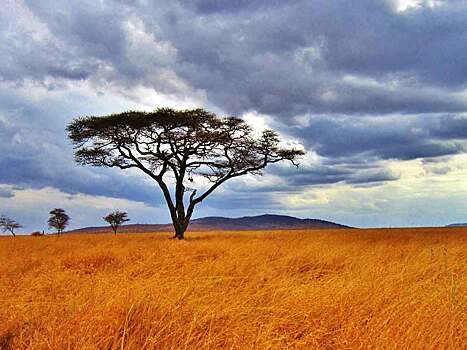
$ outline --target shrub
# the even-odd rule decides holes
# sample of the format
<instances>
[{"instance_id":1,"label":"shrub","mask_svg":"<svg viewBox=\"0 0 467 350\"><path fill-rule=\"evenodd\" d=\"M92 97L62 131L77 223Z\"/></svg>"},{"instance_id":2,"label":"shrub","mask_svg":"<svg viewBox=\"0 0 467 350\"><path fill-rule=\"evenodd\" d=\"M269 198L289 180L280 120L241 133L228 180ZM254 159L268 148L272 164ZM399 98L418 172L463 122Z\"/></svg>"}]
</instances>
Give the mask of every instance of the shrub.
<instances>
[{"instance_id":1,"label":"shrub","mask_svg":"<svg viewBox=\"0 0 467 350\"><path fill-rule=\"evenodd\" d=\"M38 231L35 231L30 234L32 236L42 236L43 234L42 233Z\"/></svg>"}]
</instances>

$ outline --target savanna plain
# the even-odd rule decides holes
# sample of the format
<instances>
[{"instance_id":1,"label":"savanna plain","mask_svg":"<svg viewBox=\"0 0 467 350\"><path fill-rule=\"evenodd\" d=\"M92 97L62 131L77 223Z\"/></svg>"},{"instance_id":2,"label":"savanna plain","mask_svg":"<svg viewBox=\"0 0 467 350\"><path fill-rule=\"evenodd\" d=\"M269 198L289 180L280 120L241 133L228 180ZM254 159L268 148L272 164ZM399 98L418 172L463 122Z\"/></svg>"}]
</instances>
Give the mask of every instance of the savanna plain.
<instances>
[{"instance_id":1,"label":"savanna plain","mask_svg":"<svg viewBox=\"0 0 467 350\"><path fill-rule=\"evenodd\" d=\"M426 229L353 229L290 231L190 232L185 241L168 240L169 233L127 234L66 234L62 237L0 237L0 349L323 349L465 349L467 340L466 323L466 272L467 230L463 228L430 228Z\"/></svg>"}]
</instances>

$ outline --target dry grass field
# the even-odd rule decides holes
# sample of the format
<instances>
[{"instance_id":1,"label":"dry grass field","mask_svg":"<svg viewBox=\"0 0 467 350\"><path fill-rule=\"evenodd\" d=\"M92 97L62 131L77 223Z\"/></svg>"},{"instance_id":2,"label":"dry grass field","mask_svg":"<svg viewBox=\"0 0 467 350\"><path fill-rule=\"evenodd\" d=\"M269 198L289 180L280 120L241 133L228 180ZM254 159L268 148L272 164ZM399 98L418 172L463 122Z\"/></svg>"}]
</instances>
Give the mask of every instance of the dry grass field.
<instances>
[{"instance_id":1,"label":"dry grass field","mask_svg":"<svg viewBox=\"0 0 467 350\"><path fill-rule=\"evenodd\" d=\"M189 233L186 242L167 240L168 234L127 234L119 236L91 234L38 237L0 237L0 349L288 349L466 349L467 233L465 228L441 229L320 230L304 231Z\"/></svg>"}]
</instances>

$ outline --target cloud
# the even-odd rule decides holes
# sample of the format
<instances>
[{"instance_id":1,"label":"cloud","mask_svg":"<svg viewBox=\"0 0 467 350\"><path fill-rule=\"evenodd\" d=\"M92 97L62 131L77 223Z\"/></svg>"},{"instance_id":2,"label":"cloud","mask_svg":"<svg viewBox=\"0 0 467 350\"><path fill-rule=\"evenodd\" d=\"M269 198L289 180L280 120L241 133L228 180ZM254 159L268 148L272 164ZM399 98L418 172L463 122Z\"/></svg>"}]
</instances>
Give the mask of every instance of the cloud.
<instances>
[{"instance_id":1,"label":"cloud","mask_svg":"<svg viewBox=\"0 0 467 350\"><path fill-rule=\"evenodd\" d=\"M72 4L58 1L52 9L46 1L31 1L15 6L22 21L13 22L10 18L7 33L25 47L7 47L11 60L18 60L20 64L9 63L20 71L3 75L23 78L27 76L40 80L48 76L70 79L90 79L100 83L112 81L128 86L139 84L156 87L158 91L185 94L189 88L206 91L209 100L228 112L239 113L253 109L259 112L279 115L283 118L300 113L390 113L457 112L466 110L467 100L461 93L466 87L464 77L467 71L467 55L462 45L466 38L465 28L467 24L465 5L448 2L436 8L422 7L399 13L389 1L364 1L350 3L346 1L250 2L224 2L198 1L190 5L183 2L130 3L113 1L103 3L83 2ZM26 35L35 28L41 28L39 39ZM23 55L25 49L41 54L46 49L44 56ZM25 56L35 61L22 64L20 58Z\"/></svg>"},{"instance_id":2,"label":"cloud","mask_svg":"<svg viewBox=\"0 0 467 350\"><path fill-rule=\"evenodd\" d=\"M74 164L72 147L65 134L65 121L70 120L80 112L85 112L88 105L85 101L91 101L97 97L82 95L75 96L73 92L61 92L57 97L50 93L39 101L34 101L18 93L13 93L0 89L0 99L2 103L0 109L0 120L0 183L36 189L52 187L71 194L80 193L119 198L123 198L150 203L156 206L161 204L161 197L152 184L143 181L141 177L131 174L124 175L117 171L79 167ZM34 86L29 86L28 92L34 93ZM96 106L102 103L103 98L99 98ZM39 88L38 94L42 93L43 88Z\"/></svg>"},{"instance_id":3,"label":"cloud","mask_svg":"<svg viewBox=\"0 0 467 350\"><path fill-rule=\"evenodd\" d=\"M442 140L448 140L452 139L459 140L467 140L467 116L448 115L441 118L440 117L437 121L436 127L433 127L430 131L430 135L435 138Z\"/></svg>"},{"instance_id":4,"label":"cloud","mask_svg":"<svg viewBox=\"0 0 467 350\"><path fill-rule=\"evenodd\" d=\"M400 174L395 173L389 169L379 169L376 171L368 171L353 177L345 181L350 184L365 184L379 182L394 181L400 179Z\"/></svg>"},{"instance_id":5,"label":"cloud","mask_svg":"<svg viewBox=\"0 0 467 350\"><path fill-rule=\"evenodd\" d=\"M128 212L132 223L152 223L154 222L165 223L169 221L169 217L165 208L155 208L140 202L123 199L100 196L80 194L71 195L53 188L47 187L40 189L21 189L15 190L15 197L4 198L0 196L0 206L3 214L7 215L12 218L21 223L25 228L20 231L25 232L37 230L47 230L47 220L51 209L59 207L64 209L71 216L70 229L77 228L94 224L101 226L105 224L101 217L114 210L124 210ZM12 188L7 186L7 190Z\"/></svg>"},{"instance_id":6,"label":"cloud","mask_svg":"<svg viewBox=\"0 0 467 350\"><path fill-rule=\"evenodd\" d=\"M311 117L307 126L298 128L290 129L289 132L294 133L302 139L308 147L312 147L319 155L341 161L345 158L359 156L368 159L393 159L406 160L429 157L435 157L463 153L465 149L465 144L461 142L467 137L462 129L467 119L456 116L422 115L415 116L400 116L355 118L343 116L339 117L323 117L319 116Z\"/></svg>"},{"instance_id":7,"label":"cloud","mask_svg":"<svg viewBox=\"0 0 467 350\"><path fill-rule=\"evenodd\" d=\"M7 188L0 188L0 198L13 198L14 196L14 192L11 190Z\"/></svg>"},{"instance_id":8,"label":"cloud","mask_svg":"<svg viewBox=\"0 0 467 350\"><path fill-rule=\"evenodd\" d=\"M404 180L407 173L403 165L421 159L425 161L411 176L437 176L441 178L459 175L455 164L427 164L432 161L455 159L465 153L467 133L467 52L464 44L467 40L467 4L462 1L403 1L397 0L326 1L214 1L210 0L139 2L115 0L74 2L39 0L6 1L0 9L0 55L0 183L35 191L53 188L63 193L126 199L161 206L161 194L140 175L109 170L78 167L73 163L71 147L64 132L65 125L77 115L100 115L131 109L149 109L164 105L181 108L202 106L221 114L235 114L262 126L269 126L280 131L285 138L298 140L314 157L303 160L301 168L271 167L264 177L233 182L213 197L209 210L242 207L254 210L287 210L272 198L281 194L294 197L313 188L350 186L362 190L367 186L380 190ZM17 192L5 190L3 198Z\"/></svg>"},{"instance_id":9,"label":"cloud","mask_svg":"<svg viewBox=\"0 0 467 350\"><path fill-rule=\"evenodd\" d=\"M198 2L194 8L177 4L164 7L133 8L145 24L145 29L172 43L177 52L177 60L173 68L177 75L193 86L207 91L209 99L234 114L253 109L259 112L285 116L301 113L389 113L454 112L466 110L466 98L455 94L465 88L466 54L460 43L465 41L465 27L467 19L460 6L447 5L434 9L421 9L400 14L386 1L377 5L372 1L347 2L343 1L331 2L325 1L273 2L268 5L262 2L227 4L207 2Z\"/></svg>"}]
</instances>

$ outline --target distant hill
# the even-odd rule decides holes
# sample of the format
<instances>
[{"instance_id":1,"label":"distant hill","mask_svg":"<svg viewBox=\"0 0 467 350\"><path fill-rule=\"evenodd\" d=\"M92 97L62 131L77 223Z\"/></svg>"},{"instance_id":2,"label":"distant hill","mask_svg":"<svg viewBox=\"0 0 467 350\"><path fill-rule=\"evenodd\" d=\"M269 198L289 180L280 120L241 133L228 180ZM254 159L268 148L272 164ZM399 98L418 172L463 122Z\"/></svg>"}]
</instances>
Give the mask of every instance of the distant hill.
<instances>
[{"instance_id":1,"label":"distant hill","mask_svg":"<svg viewBox=\"0 0 467 350\"><path fill-rule=\"evenodd\" d=\"M257 216L247 216L238 218L216 217L207 217L191 220L188 231L202 231L225 230L262 230L285 229L310 229L341 228L346 228L350 227L328 221L316 219L302 219L290 216L265 214ZM137 233L172 231L173 227L172 224L130 224L120 227L118 232L139 232ZM99 227L87 227L70 231L68 233L100 233L111 232L110 227L105 226Z\"/></svg>"},{"instance_id":2,"label":"distant hill","mask_svg":"<svg viewBox=\"0 0 467 350\"><path fill-rule=\"evenodd\" d=\"M328 221L316 219L302 219L290 216L265 214L266 215L252 216L248 216L237 218L215 217L208 217L192 220L190 224L191 228L200 227L212 227L216 229L243 230L278 229L282 228L286 229L293 228L342 228L349 227Z\"/></svg>"},{"instance_id":3,"label":"distant hill","mask_svg":"<svg viewBox=\"0 0 467 350\"><path fill-rule=\"evenodd\" d=\"M446 227L465 227L463 226L467 227L467 223L456 223L452 224L446 225Z\"/></svg>"}]
</instances>

